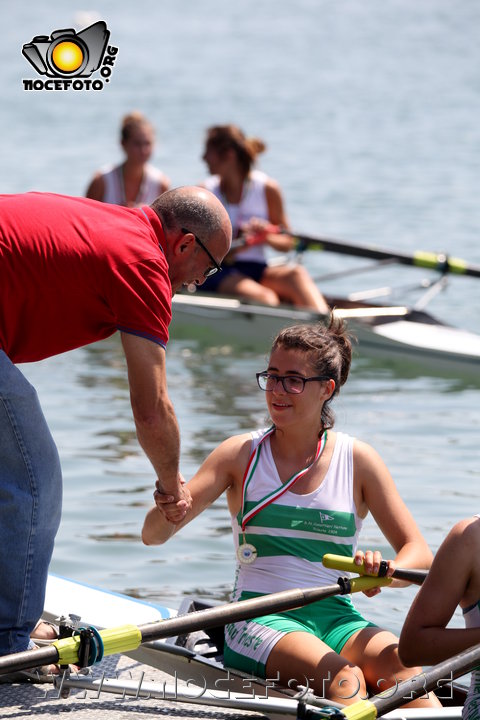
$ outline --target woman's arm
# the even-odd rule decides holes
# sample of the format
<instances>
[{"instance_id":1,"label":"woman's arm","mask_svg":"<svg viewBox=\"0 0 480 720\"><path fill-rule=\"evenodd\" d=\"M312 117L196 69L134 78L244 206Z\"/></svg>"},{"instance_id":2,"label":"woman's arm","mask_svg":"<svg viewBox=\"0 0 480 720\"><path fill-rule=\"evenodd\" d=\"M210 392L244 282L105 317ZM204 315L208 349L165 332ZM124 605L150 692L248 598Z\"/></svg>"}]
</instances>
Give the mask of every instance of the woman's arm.
<instances>
[{"instance_id":1,"label":"woman's arm","mask_svg":"<svg viewBox=\"0 0 480 720\"><path fill-rule=\"evenodd\" d=\"M480 642L480 628L446 628L459 603L466 607L477 603L480 597L479 557L480 549L480 521L477 517L458 522L452 529L438 550L428 575L417 595L408 614L400 636L399 649L402 660L406 665L431 664L440 662Z\"/></svg>"},{"instance_id":2,"label":"woman's arm","mask_svg":"<svg viewBox=\"0 0 480 720\"><path fill-rule=\"evenodd\" d=\"M94 177L88 187L85 194L86 197L92 199L99 201L103 201L104 196L105 192L105 187L103 178L102 173L98 172Z\"/></svg>"},{"instance_id":3,"label":"woman's arm","mask_svg":"<svg viewBox=\"0 0 480 720\"><path fill-rule=\"evenodd\" d=\"M394 568L398 565L403 567L430 568L433 556L414 519L403 501L385 464L376 451L366 443L355 441L354 448L354 468L355 496L358 512L363 515L370 511L385 537L396 552L395 561L389 561L389 574L393 573ZM370 572L377 573L381 559L380 551L366 551L365 556L365 564ZM409 583L393 580L393 586L403 586Z\"/></svg>"},{"instance_id":4,"label":"woman's arm","mask_svg":"<svg viewBox=\"0 0 480 720\"><path fill-rule=\"evenodd\" d=\"M182 520L176 523L167 520L166 515L169 505L173 498L156 492L156 505L147 512L142 532L142 539L145 545L163 544L174 534L202 512L224 492L228 490L230 508L233 513L240 509L241 489L241 483L249 455L251 436L246 434L230 438L217 447L207 458L197 472L186 486L191 496L191 504Z\"/></svg>"},{"instance_id":5,"label":"woman's arm","mask_svg":"<svg viewBox=\"0 0 480 720\"><path fill-rule=\"evenodd\" d=\"M166 176L164 176L162 180L159 182L158 193L160 195L169 190L170 188L171 183L170 179Z\"/></svg>"},{"instance_id":6,"label":"woman's arm","mask_svg":"<svg viewBox=\"0 0 480 720\"><path fill-rule=\"evenodd\" d=\"M281 190L277 182L269 178L265 187L266 198L267 202L269 217L269 222L284 229L288 229L289 225L284 206ZM273 249L280 252L288 252L294 248L294 240L290 235L274 233L268 234L266 240Z\"/></svg>"}]
</instances>

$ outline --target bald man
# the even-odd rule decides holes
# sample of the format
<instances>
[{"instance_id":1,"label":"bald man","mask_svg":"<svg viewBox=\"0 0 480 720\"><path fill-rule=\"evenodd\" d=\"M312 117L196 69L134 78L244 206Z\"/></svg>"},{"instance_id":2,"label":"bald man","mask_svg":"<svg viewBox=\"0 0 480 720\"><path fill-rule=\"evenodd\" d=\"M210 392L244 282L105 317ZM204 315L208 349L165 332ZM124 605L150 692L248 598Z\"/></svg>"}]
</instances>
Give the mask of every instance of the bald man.
<instances>
[{"instance_id":1,"label":"bald man","mask_svg":"<svg viewBox=\"0 0 480 720\"><path fill-rule=\"evenodd\" d=\"M185 284L202 284L206 277L220 270L220 263L231 246L231 225L226 211L214 195L198 187L182 187L164 193L149 206L126 208L86 199L43 193L0 195L0 489L0 577L4 579L0 588L0 656L31 647L30 634L43 610L48 568L60 520L62 479L58 453L34 390L15 364L43 359L103 339L119 330L127 364L132 409L139 442L154 467L157 485L166 493L174 495L186 511L191 499L182 485L179 469L180 434L176 415L167 390L165 358L173 294Z\"/></svg>"}]
</instances>

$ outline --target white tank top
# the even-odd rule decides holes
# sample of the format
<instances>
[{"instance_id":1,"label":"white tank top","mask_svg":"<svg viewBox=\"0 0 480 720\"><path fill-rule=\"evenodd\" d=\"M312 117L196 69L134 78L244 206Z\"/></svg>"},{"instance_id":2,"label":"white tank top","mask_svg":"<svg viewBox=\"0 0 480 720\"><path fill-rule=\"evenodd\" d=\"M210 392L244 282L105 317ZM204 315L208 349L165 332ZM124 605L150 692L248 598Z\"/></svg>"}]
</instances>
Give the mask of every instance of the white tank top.
<instances>
[{"instance_id":1,"label":"white tank top","mask_svg":"<svg viewBox=\"0 0 480 720\"><path fill-rule=\"evenodd\" d=\"M233 600L239 599L242 590L264 594L282 590L336 583L338 578L338 570L327 569L322 564L322 556L328 552L353 557L363 521L357 514L353 494L353 438L343 433L338 432L328 471L321 485L310 494L297 494L289 490L255 515L245 528L245 542L253 544L257 552L257 558L250 564L237 563ZM273 492L282 484L276 468L270 445L270 437L263 441L254 474L248 484L245 511ZM231 517L235 549L244 542L240 514ZM257 447L265 430L252 432L252 452Z\"/></svg>"},{"instance_id":2,"label":"white tank top","mask_svg":"<svg viewBox=\"0 0 480 720\"><path fill-rule=\"evenodd\" d=\"M269 220L268 206L265 191L265 187L268 177L264 172L257 170L252 170L244 184L241 200L238 204L232 204L227 202L220 189L220 178L217 174L208 178L204 181L204 186L218 197L228 212L233 228L233 237L236 238L239 234L241 226L253 218ZM235 259L243 261L265 262L265 252L263 244L246 249L236 254Z\"/></svg>"},{"instance_id":3,"label":"white tank top","mask_svg":"<svg viewBox=\"0 0 480 720\"><path fill-rule=\"evenodd\" d=\"M144 169L144 173L139 192L135 201L135 206L148 205L152 203L159 195L161 191L161 184L166 182L166 176L158 169L151 165L147 164ZM104 193L103 202L125 206L126 204L125 193L123 181L122 165L117 166L109 166L102 171L102 177L104 184Z\"/></svg>"}]
</instances>

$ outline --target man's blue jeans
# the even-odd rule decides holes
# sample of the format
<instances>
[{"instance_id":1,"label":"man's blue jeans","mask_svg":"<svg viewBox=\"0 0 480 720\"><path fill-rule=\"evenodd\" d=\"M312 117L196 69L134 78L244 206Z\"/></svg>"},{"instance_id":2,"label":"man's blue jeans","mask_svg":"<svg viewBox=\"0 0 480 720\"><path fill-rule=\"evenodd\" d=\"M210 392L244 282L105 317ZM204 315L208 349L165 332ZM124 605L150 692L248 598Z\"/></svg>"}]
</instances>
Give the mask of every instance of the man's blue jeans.
<instances>
[{"instance_id":1,"label":"man's blue jeans","mask_svg":"<svg viewBox=\"0 0 480 720\"><path fill-rule=\"evenodd\" d=\"M61 516L62 488L61 469L57 450L39 403L36 391L4 353L0 349L0 656L27 649L30 633L43 610L48 569Z\"/></svg>"}]
</instances>

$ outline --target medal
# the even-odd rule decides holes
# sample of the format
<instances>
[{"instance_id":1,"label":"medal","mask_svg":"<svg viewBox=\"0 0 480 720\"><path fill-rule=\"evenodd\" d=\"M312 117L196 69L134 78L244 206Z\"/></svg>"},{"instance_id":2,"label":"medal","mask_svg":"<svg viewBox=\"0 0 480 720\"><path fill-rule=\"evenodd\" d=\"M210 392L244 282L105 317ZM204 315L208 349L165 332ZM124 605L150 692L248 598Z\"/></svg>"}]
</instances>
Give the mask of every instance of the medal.
<instances>
[{"instance_id":1,"label":"medal","mask_svg":"<svg viewBox=\"0 0 480 720\"><path fill-rule=\"evenodd\" d=\"M249 564L255 561L257 555L257 551L254 545L244 542L238 547L237 552L237 556L239 560L242 564Z\"/></svg>"}]
</instances>

